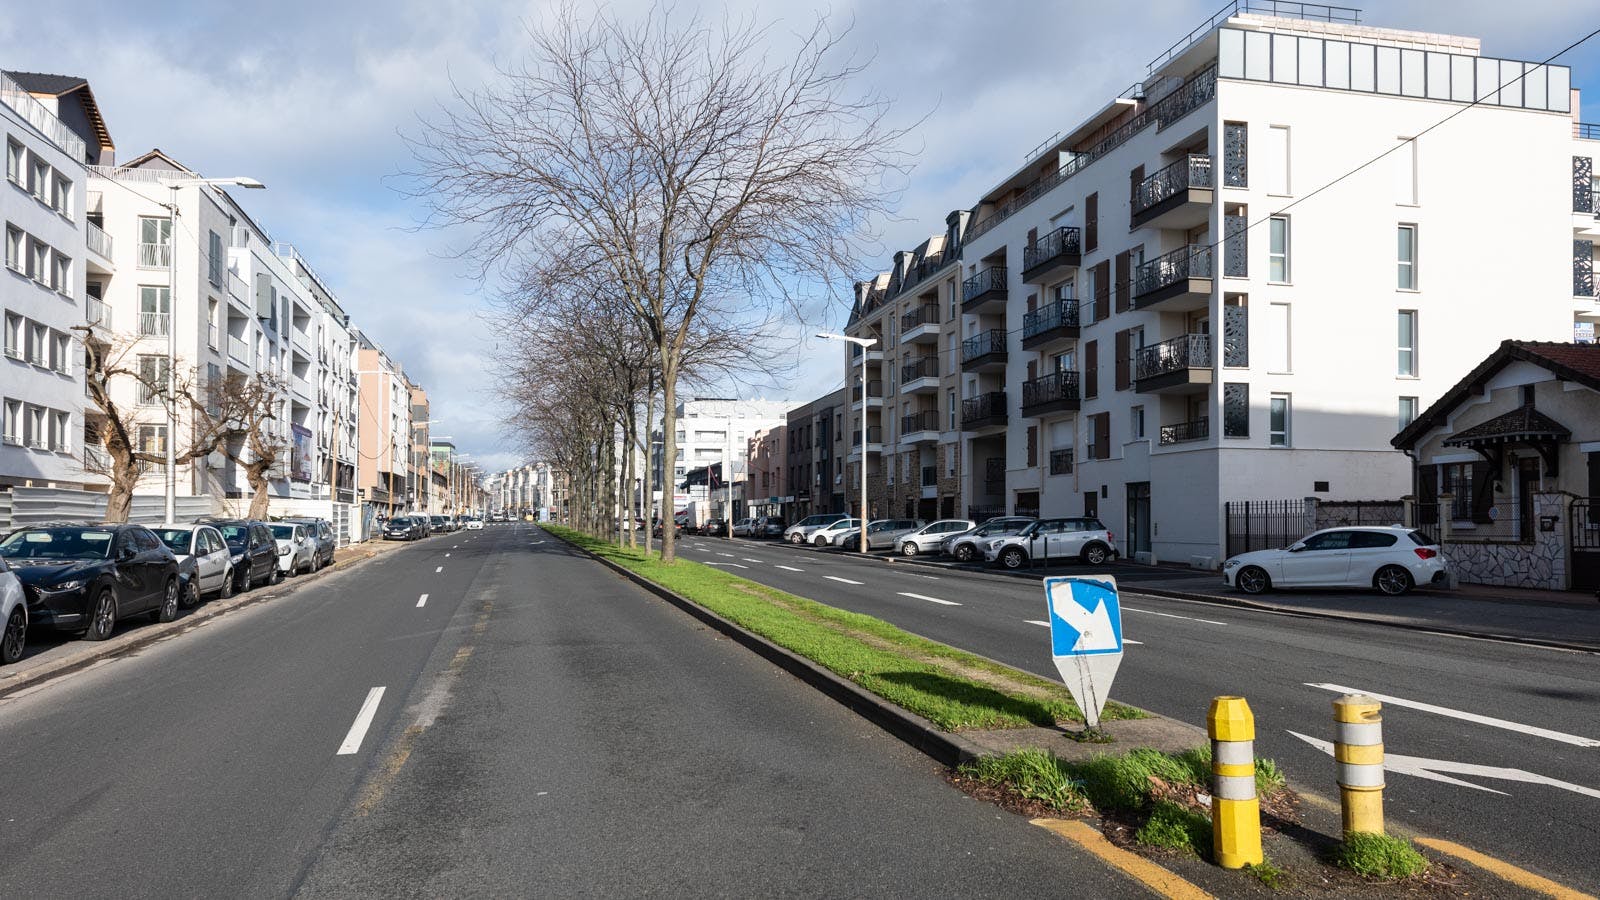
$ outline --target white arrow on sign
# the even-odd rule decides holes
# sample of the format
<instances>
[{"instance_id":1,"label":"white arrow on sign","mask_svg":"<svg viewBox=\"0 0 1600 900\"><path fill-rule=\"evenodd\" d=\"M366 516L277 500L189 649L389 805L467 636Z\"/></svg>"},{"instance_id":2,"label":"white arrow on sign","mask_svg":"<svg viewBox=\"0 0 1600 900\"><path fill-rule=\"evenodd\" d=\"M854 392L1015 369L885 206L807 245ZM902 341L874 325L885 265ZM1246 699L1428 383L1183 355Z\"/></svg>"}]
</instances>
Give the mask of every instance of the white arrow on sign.
<instances>
[{"instance_id":1,"label":"white arrow on sign","mask_svg":"<svg viewBox=\"0 0 1600 900\"><path fill-rule=\"evenodd\" d=\"M1550 786L1600 800L1600 790L1555 779L1524 770L1439 760L1385 753L1384 770L1501 795L1506 793L1442 774L1449 773ZM1290 731L1288 733L1332 756L1334 752L1333 743Z\"/></svg>"},{"instance_id":2,"label":"white arrow on sign","mask_svg":"<svg viewBox=\"0 0 1600 900\"><path fill-rule=\"evenodd\" d=\"M1109 611L1104 599L1100 599L1090 611L1073 599L1070 593L1063 591L1050 593L1050 601L1054 613L1080 634L1073 648L1076 653L1099 651L1114 651L1118 649L1117 637L1112 627Z\"/></svg>"},{"instance_id":3,"label":"white arrow on sign","mask_svg":"<svg viewBox=\"0 0 1600 900\"><path fill-rule=\"evenodd\" d=\"M1082 711L1088 728L1098 727L1100 715L1122 658L1120 600L1114 576L1053 576L1044 580L1049 618L1052 658L1061 677Z\"/></svg>"}]
</instances>

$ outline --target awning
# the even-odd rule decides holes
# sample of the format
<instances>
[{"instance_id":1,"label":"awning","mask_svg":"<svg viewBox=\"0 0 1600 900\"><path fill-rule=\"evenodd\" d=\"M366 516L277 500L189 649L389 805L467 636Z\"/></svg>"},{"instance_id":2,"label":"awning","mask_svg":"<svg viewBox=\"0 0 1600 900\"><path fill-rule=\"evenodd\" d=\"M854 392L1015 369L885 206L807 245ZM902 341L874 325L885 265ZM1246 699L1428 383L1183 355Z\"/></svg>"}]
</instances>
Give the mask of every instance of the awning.
<instances>
[{"instance_id":1,"label":"awning","mask_svg":"<svg viewBox=\"0 0 1600 900\"><path fill-rule=\"evenodd\" d=\"M1517 409L1457 433L1442 441L1443 445L1474 449L1498 467L1506 447L1523 446L1537 450L1545 461L1547 474L1558 475L1558 456L1556 446L1571 439L1570 430L1530 405L1525 405Z\"/></svg>"}]
</instances>

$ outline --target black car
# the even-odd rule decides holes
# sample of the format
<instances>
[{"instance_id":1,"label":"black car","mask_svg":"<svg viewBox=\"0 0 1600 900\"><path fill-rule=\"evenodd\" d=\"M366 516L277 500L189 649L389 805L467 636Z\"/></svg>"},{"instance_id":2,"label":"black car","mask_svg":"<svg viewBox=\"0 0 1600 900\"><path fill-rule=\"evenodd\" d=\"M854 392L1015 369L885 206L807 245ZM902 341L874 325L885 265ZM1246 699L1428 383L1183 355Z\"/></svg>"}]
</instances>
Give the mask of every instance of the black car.
<instances>
[{"instance_id":1,"label":"black car","mask_svg":"<svg viewBox=\"0 0 1600 900\"><path fill-rule=\"evenodd\" d=\"M23 584L30 626L79 633L89 640L109 639L119 619L148 612L156 622L170 622L176 617L179 603L179 576L177 558L150 530L138 524L112 523L100 525L52 525L24 527L13 532L0 542L0 551Z\"/></svg>"},{"instance_id":2,"label":"black car","mask_svg":"<svg viewBox=\"0 0 1600 900\"><path fill-rule=\"evenodd\" d=\"M205 518L198 521L217 528L222 534L232 557L235 576L234 592L241 593L259 585L278 584L283 578L277 562L278 551L276 542L267 523L258 520L238 519Z\"/></svg>"},{"instance_id":3,"label":"black car","mask_svg":"<svg viewBox=\"0 0 1600 900\"><path fill-rule=\"evenodd\" d=\"M417 540L424 536L424 527L421 521L408 517L396 517L390 519L383 528L383 540L397 540L412 541Z\"/></svg>"}]
</instances>

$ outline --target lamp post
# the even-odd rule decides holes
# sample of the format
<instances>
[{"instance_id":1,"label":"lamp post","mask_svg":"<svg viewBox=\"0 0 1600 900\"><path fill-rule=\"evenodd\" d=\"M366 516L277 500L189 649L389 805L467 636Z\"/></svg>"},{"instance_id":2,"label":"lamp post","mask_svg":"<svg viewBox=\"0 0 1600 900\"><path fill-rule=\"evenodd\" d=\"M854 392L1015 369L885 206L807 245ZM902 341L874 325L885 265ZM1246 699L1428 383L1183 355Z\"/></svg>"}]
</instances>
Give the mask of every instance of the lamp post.
<instances>
[{"instance_id":1,"label":"lamp post","mask_svg":"<svg viewBox=\"0 0 1600 900\"><path fill-rule=\"evenodd\" d=\"M264 184L252 178L245 177L180 179L167 182L169 190L169 202L165 205L170 215L168 242L168 264L169 286L167 320L166 386L167 426L165 445L165 465L164 504L165 522L176 523L176 509L175 435L178 429L176 397L176 360L175 311L177 304L177 269L176 264L177 220L179 216L178 191L180 187L231 185L249 189L264 189Z\"/></svg>"},{"instance_id":2,"label":"lamp post","mask_svg":"<svg viewBox=\"0 0 1600 900\"><path fill-rule=\"evenodd\" d=\"M862 554L867 552L868 503L867 498L867 450L868 442L867 409L867 351L878 343L874 338L863 338L831 333L817 333L817 337L827 339L844 341L858 345L861 349L861 429L862 445L860 463L860 519L859 550Z\"/></svg>"}]
</instances>

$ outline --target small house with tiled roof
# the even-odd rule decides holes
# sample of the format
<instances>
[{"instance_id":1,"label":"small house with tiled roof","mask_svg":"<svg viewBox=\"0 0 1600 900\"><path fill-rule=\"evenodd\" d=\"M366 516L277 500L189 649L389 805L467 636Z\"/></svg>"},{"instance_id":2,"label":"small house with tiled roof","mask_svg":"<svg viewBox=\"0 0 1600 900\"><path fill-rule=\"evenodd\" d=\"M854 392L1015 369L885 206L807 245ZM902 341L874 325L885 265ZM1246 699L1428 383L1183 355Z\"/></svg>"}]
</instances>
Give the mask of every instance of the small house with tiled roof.
<instances>
[{"instance_id":1,"label":"small house with tiled roof","mask_svg":"<svg viewBox=\"0 0 1600 900\"><path fill-rule=\"evenodd\" d=\"M1415 523L1439 534L1462 581L1547 588L1600 589L1600 344L1506 341L1395 437L1392 444L1413 458Z\"/></svg>"}]
</instances>

